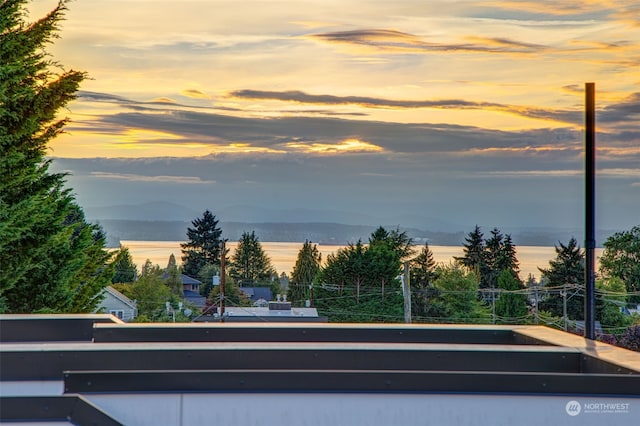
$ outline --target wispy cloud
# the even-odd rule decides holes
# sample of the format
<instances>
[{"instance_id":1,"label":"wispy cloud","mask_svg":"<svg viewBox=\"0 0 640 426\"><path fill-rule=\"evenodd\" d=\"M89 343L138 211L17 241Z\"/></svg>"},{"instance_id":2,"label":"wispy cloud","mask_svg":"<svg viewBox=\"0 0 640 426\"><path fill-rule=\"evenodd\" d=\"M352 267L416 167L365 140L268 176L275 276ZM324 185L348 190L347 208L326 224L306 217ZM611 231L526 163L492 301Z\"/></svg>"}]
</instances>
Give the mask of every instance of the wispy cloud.
<instances>
[{"instance_id":1,"label":"wispy cloud","mask_svg":"<svg viewBox=\"0 0 640 426\"><path fill-rule=\"evenodd\" d=\"M312 34L310 38L324 42L356 45L382 51L404 53L461 52L519 53L535 53L545 49L545 46L513 40L501 37L495 38L469 37L470 43L442 43L425 41L421 37L401 31L386 29L358 29L360 30L341 31Z\"/></svg>"},{"instance_id":2,"label":"wispy cloud","mask_svg":"<svg viewBox=\"0 0 640 426\"><path fill-rule=\"evenodd\" d=\"M338 105L356 105L371 108L386 108L407 109L424 108L465 110L472 109L497 111L535 119L551 120L574 124L580 123L582 119L582 113L578 111L551 109L537 107L502 104L498 103L473 101L457 99L423 100L397 100L359 96L314 95L299 91L285 91L281 92L253 90L246 89L231 92L230 95L237 98L256 99L266 99L311 104Z\"/></svg>"},{"instance_id":3,"label":"wispy cloud","mask_svg":"<svg viewBox=\"0 0 640 426\"><path fill-rule=\"evenodd\" d=\"M212 184L216 181L208 180L204 180L199 177L187 176L152 175L154 176L135 174L103 172L90 172L91 177L109 180L121 180L135 182L173 183L176 184Z\"/></svg>"}]
</instances>

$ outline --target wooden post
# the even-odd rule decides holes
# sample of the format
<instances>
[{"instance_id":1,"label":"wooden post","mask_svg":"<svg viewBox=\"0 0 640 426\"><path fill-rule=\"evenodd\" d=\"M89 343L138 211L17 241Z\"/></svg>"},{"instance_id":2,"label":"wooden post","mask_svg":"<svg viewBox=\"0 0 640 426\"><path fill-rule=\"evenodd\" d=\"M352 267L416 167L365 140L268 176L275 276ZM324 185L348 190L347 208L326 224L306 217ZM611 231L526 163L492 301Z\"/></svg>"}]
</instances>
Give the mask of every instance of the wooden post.
<instances>
[{"instance_id":1,"label":"wooden post","mask_svg":"<svg viewBox=\"0 0 640 426\"><path fill-rule=\"evenodd\" d=\"M405 323L412 323L411 302L410 281L410 277L409 262L404 262L404 279L402 280L404 301L404 315Z\"/></svg>"}]
</instances>

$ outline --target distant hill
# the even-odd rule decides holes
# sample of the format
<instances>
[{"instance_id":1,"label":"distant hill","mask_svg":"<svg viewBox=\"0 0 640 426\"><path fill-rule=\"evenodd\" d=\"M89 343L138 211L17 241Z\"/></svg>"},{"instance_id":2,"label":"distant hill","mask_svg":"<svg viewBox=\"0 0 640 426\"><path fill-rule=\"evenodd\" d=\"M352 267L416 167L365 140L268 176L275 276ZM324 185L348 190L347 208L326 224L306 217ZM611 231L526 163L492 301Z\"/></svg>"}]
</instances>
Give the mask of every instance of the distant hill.
<instances>
[{"instance_id":1,"label":"distant hill","mask_svg":"<svg viewBox=\"0 0 640 426\"><path fill-rule=\"evenodd\" d=\"M224 222L220 221L220 226L223 231L223 237L238 242L243 232L255 231L260 240L266 242L303 242L307 240L322 244L342 245L360 240L366 242L377 226L330 223L270 223ZM121 240L164 241L182 241L186 239L187 228L192 226L191 221L153 221L131 220L100 220L98 222L106 232L110 246L118 246ZM502 230L511 233L515 245L538 246L552 246L561 242L565 243L576 234L575 230ZM450 232L437 232L412 228L398 227L402 231L406 231L418 245L427 242L433 245L461 245L468 231ZM600 246L614 231L599 231L597 240ZM396 229L395 225L383 225L387 230ZM486 235L490 229L484 229Z\"/></svg>"},{"instance_id":2,"label":"distant hill","mask_svg":"<svg viewBox=\"0 0 640 426\"><path fill-rule=\"evenodd\" d=\"M255 231L261 241L278 242L302 242L308 240L318 243L340 245L361 240L366 241L377 226L359 225L351 225L332 223L258 223L236 222L220 222L220 226L223 231L223 237L233 241L239 240L243 232ZM192 226L191 221L150 221L128 220L101 220L97 222L103 227L109 238L110 245L117 246L121 240L174 241L181 241L186 239L186 232L188 227ZM463 233L452 233L432 232L415 229L399 229L406 232L418 242L429 240L431 244L450 245L455 245L463 240ZM393 225L386 229L396 229Z\"/></svg>"},{"instance_id":3,"label":"distant hill","mask_svg":"<svg viewBox=\"0 0 640 426\"><path fill-rule=\"evenodd\" d=\"M433 245L461 245L466 235L474 227L454 224L437 219L399 213L398 217L390 218L375 217L369 213L299 208L295 209L273 209L249 205L217 206L212 211L220 221L224 237L232 241L238 241L243 232L255 231L262 242L303 242L307 240L319 243L340 245L361 240L366 242L373 231L381 224L388 230L397 228L408 233L419 244L427 241ZM142 204L94 207L85 207L86 216L91 221L101 224L108 237L108 245L115 247L122 240L181 241L186 239L186 231L194 219L202 216L203 212L192 206L186 206L163 201ZM525 228L499 228L502 232L511 234L515 245L540 246L552 246L561 242L566 243L572 237L576 237L582 247L583 229ZM599 246L616 230L599 230L596 239ZM480 225L485 235L489 234L492 227Z\"/></svg>"}]
</instances>

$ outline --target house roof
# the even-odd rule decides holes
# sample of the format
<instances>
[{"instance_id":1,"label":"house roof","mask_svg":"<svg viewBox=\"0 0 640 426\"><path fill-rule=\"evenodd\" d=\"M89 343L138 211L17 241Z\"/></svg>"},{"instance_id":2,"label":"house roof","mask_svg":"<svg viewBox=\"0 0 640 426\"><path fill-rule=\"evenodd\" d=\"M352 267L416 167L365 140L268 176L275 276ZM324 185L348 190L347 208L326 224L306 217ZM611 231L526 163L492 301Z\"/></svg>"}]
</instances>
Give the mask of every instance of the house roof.
<instances>
[{"instance_id":1,"label":"house roof","mask_svg":"<svg viewBox=\"0 0 640 426\"><path fill-rule=\"evenodd\" d=\"M203 283L202 282L196 279L183 274L180 274L180 277L183 285L188 284L195 284L199 285Z\"/></svg>"},{"instance_id":2,"label":"house roof","mask_svg":"<svg viewBox=\"0 0 640 426\"><path fill-rule=\"evenodd\" d=\"M206 303L206 297L202 296L197 292L189 290L184 290L184 294L185 300L195 305L200 308L204 307Z\"/></svg>"},{"instance_id":3,"label":"house roof","mask_svg":"<svg viewBox=\"0 0 640 426\"><path fill-rule=\"evenodd\" d=\"M192 284L198 285L202 284L202 282L196 279L191 277L184 274L180 274L180 278L183 285L194 285ZM165 272L162 277L165 281L168 277L168 272Z\"/></svg>"},{"instance_id":4,"label":"house roof","mask_svg":"<svg viewBox=\"0 0 640 426\"><path fill-rule=\"evenodd\" d=\"M225 311L228 316L243 317L293 317L298 318L302 317L307 318L317 318L318 316L317 308L300 308L294 307L289 310L271 310L267 307L226 307Z\"/></svg>"},{"instance_id":5,"label":"house roof","mask_svg":"<svg viewBox=\"0 0 640 426\"><path fill-rule=\"evenodd\" d=\"M264 299L268 301L272 300L273 296L270 287L241 287L238 289L242 292L252 300L255 301L260 299Z\"/></svg>"},{"instance_id":6,"label":"house roof","mask_svg":"<svg viewBox=\"0 0 640 426\"><path fill-rule=\"evenodd\" d=\"M137 308L136 307L136 303L120 292L111 286L107 286L104 290L107 294L108 293L117 299L131 307L133 309Z\"/></svg>"}]
</instances>

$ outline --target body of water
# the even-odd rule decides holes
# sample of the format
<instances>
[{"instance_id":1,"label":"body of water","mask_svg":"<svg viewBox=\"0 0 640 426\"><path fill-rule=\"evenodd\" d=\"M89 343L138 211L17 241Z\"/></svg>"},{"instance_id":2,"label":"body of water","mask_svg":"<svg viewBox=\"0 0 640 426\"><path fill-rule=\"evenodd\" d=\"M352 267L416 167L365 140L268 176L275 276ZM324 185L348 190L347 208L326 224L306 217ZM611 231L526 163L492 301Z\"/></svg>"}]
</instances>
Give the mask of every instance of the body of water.
<instances>
[{"instance_id":1,"label":"body of water","mask_svg":"<svg viewBox=\"0 0 640 426\"><path fill-rule=\"evenodd\" d=\"M128 248L134 262L140 269L147 259L163 268L167 266L170 255L174 254L179 265L182 254L180 245L183 241L144 241L122 240L121 245ZM517 256L520 267L520 277L525 280L530 273L539 279L540 273L537 267L548 268L550 260L555 259L555 247L539 246L516 246ZM273 265L279 274L283 272L290 275L303 243L299 242L261 242L262 248L269 257ZM463 255L463 246L445 246L429 245L430 249L433 253L436 262L447 264L454 261L454 257L459 257ZM329 253L334 253L344 245L317 245L324 261ZM230 251L230 256L234 253L237 243L228 241L227 246ZM595 253L598 261L604 249L598 248ZM421 246L416 246L417 250L421 250Z\"/></svg>"}]
</instances>

